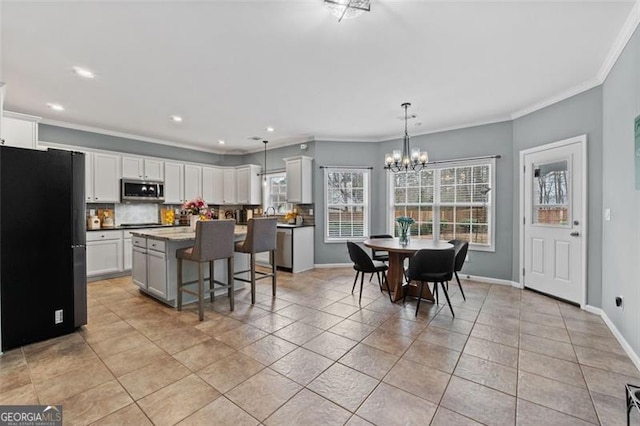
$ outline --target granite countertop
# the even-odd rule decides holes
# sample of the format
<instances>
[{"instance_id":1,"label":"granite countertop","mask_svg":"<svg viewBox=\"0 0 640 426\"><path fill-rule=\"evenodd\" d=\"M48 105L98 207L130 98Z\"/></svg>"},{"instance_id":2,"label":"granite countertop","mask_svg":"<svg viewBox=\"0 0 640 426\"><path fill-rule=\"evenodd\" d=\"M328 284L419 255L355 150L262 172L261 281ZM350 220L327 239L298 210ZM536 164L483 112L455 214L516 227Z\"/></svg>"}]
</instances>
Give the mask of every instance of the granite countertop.
<instances>
[{"instance_id":1,"label":"granite countertop","mask_svg":"<svg viewBox=\"0 0 640 426\"><path fill-rule=\"evenodd\" d=\"M139 231L131 231L132 235L140 237L166 241L184 241L195 240L195 232L190 229L190 227L183 226L175 227L169 227L169 228L149 230ZM241 241L245 239L247 231L247 227L242 225L236 225L234 232L234 241Z\"/></svg>"},{"instance_id":2,"label":"granite countertop","mask_svg":"<svg viewBox=\"0 0 640 426\"><path fill-rule=\"evenodd\" d=\"M313 224L306 224L304 223L300 225L293 224L279 223L277 225L278 228L296 228L307 227L311 227L316 226Z\"/></svg>"},{"instance_id":3,"label":"granite countertop","mask_svg":"<svg viewBox=\"0 0 640 426\"><path fill-rule=\"evenodd\" d=\"M133 226L127 225L129 226L119 226L108 228L103 227L98 229L87 229L87 232L101 231L120 230L133 230L137 229L158 228L178 228L184 225L173 225L151 224L147 224L145 225Z\"/></svg>"}]
</instances>

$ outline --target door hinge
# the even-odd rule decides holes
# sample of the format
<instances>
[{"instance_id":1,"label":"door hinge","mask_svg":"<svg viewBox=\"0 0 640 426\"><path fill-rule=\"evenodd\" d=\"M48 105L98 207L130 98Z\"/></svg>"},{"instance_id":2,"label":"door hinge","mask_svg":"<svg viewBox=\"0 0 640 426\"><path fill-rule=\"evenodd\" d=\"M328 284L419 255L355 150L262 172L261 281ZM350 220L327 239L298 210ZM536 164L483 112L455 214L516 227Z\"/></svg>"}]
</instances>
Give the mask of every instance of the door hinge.
<instances>
[{"instance_id":1,"label":"door hinge","mask_svg":"<svg viewBox=\"0 0 640 426\"><path fill-rule=\"evenodd\" d=\"M523 278L525 275L525 268L523 268L522 272Z\"/></svg>"},{"instance_id":2,"label":"door hinge","mask_svg":"<svg viewBox=\"0 0 640 426\"><path fill-rule=\"evenodd\" d=\"M527 172L526 171L526 165L523 165L523 173Z\"/></svg>"},{"instance_id":3,"label":"door hinge","mask_svg":"<svg viewBox=\"0 0 640 426\"><path fill-rule=\"evenodd\" d=\"M523 217L523 225L526 225L526 217Z\"/></svg>"}]
</instances>

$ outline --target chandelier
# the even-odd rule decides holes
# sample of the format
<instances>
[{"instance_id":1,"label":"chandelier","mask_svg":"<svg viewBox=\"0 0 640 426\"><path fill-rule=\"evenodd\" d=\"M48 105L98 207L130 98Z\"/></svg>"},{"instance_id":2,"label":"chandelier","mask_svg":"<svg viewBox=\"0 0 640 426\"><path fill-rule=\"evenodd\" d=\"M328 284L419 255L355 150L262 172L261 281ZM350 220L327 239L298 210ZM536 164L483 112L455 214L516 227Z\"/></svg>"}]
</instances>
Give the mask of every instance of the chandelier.
<instances>
[{"instance_id":1,"label":"chandelier","mask_svg":"<svg viewBox=\"0 0 640 426\"><path fill-rule=\"evenodd\" d=\"M404 103L401 105L405 111L405 132L403 142L402 150L393 150L392 154L385 154L385 169L393 172L420 171L425 167L429 160L427 151L420 151L420 148L415 148L411 149L407 126L408 120L408 115L407 111L411 103Z\"/></svg>"},{"instance_id":2,"label":"chandelier","mask_svg":"<svg viewBox=\"0 0 640 426\"><path fill-rule=\"evenodd\" d=\"M331 14L338 18L339 23L343 18L348 19L354 18L365 12L370 12L370 0L325 0L325 4L328 8Z\"/></svg>"}]
</instances>

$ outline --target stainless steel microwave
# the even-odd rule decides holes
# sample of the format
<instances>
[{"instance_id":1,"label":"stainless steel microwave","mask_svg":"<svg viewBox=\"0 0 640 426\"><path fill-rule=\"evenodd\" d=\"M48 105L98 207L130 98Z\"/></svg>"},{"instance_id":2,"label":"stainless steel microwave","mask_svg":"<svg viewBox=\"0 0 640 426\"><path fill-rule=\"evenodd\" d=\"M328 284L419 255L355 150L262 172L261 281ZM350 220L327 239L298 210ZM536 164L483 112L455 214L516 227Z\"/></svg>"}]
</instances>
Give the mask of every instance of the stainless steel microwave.
<instances>
[{"instance_id":1,"label":"stainless steel microwave","mask_svg":"<svg viewBox=\"0 0 640 426\"><path fill-rule=\"evenodd\" d=\"M121 201L153 202L160 203L164 202L164 182L160 181L145 181L130 179L121 179Z\"/></svg>"}]
</instances>

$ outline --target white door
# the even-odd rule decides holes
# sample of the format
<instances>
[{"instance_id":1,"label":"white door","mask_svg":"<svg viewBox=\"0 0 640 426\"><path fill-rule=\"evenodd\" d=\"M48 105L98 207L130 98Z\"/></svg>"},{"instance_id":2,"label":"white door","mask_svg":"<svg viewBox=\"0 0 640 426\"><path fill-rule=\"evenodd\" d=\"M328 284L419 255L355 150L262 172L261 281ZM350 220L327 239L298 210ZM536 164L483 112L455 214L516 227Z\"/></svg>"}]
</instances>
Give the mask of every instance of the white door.
<instances>
[{"instance_id":1,"label":"white door","mask_svg":"<svg viewBox=\"0 0 640 426\"><path fill-rule=\"evenodd\" d=\"M521 153L521 161L524 169L523 190L524 242L522 248L524 260L523 280L524 286L565 300L583 304L586 299L583 250L586 242L583 234L586 230L586 205L585 201L586 185L583 170L586 157L584 146L586 139L582 137L548 145Z\"/></svg>"}]
</instances>

